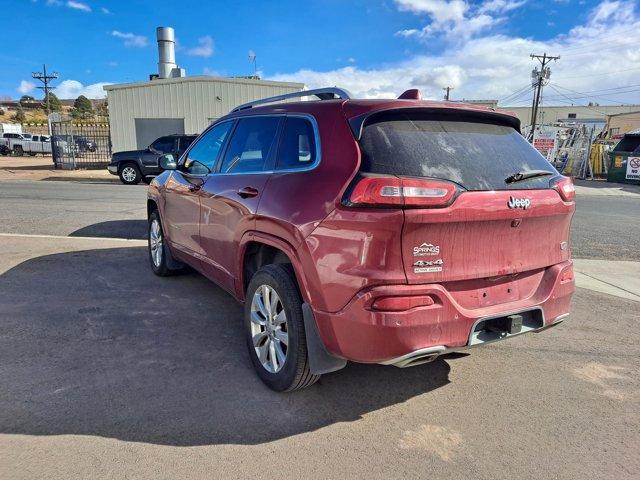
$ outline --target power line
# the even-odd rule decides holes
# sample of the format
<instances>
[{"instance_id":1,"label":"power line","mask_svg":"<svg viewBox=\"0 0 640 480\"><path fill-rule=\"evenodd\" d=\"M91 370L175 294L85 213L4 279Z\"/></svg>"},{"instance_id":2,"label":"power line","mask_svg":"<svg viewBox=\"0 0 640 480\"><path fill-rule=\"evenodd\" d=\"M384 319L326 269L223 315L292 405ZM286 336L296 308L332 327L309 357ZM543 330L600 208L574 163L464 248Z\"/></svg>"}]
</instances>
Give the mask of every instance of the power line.
<instances>
[{"instance_id":1,"label":"power line","mask_svg":"<svg viewBox=\"0 0 640 480\"><path fill-rule=\"evenodd\" d=\"M531 85L525 85L525 86L519 89L500 99L498 99L498 103L506 101L512 97L516 96L526 90L530 90L532 88Z\"/></svg>"},{"instance_id":2,"label":"power line","mask_svg":"<svg viewBox=\"0 0 640 480\"><path fill-rule=\"evenodd\" d=\"M595 98L593 99L601 98L605 99L605 100L623 104L627 102L617 101L613 99L608 99L603 96L609 94L593 95L585 95L585 92L579 92L562 86L556 83L555 86L564 90L580 95L580 97L573 97L576 98ZM632 93L639 90L635 89L633 90L625 91L621 91L610 93L614 95L626 93Z\"/></svg>"},{"instance_id":3,"label":"power line","mask_svg":"<svg viewBox=\"0 0 640 480\"><path fill-rule=\"evenodd\" d=\"M630 85L615 87L608 88L604 89L594 90L583 92L582 93L586 94L590 93L594 93L610 91L619 90L627 90L625 89L640 87L640 84L633 84L635 85Z\"/></svg>"},{"instance_id":4,"label":"power line","mask_svg":"<svg viewBox=\"0 0 640 480\"><path fill-rule=\"evenodd\" d=\"M562 96L570 101L572 105L576 103L575 100L561 92L553 85L549 85L552 89ZM594 108L591 106L578 104L577 106L581 106L588 109L596 112L602 115L606 115L606 113L598 110Z\"/></svg>"},{"instance_id":5,"label":"power line","mask_svg":"<svg viewBox=\"0 0 640 480\"><path fill-rule=\"evenodd\" d=\"M584 74L565 77L562 77L561 80L579 78L589 78L594 77L607 76L621 73L631 71L640 70L640 67L635 67L633 68L632 68L621 70L610 72L599 74Z\"/></svg>"},{"instance_id":6,"label":"power line","mask_svg":"<svg viewBox=\"0 0 640 480\"><path fill-rule=\"evenodd\" d=\"M517 95L514 96L507 101L506 101L502 103L507 103L512 104L521 102L526 101L524 102L529 102L529 98L522 98L529 95L534 89L535 88L530 86L527 90L521 92Z\"/></svg>"}]
</instances>

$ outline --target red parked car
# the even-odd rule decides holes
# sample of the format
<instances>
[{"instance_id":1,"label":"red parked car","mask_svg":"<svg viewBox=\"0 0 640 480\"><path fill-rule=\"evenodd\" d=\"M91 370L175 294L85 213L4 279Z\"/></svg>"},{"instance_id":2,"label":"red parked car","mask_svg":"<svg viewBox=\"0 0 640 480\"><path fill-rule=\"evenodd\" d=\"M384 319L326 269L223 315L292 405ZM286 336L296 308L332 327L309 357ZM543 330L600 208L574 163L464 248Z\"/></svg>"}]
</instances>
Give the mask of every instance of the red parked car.
<instances>
[{"instance_id":1,"label":"red parked car","mask_svg":"<svg viewBox=\"0 0 640 480\"><path fill-rule=\"evenodd\" d=\"M154 273L167 276L188 264L246 303L244 321L250 357L260 378L273 390L286 391L308 387L324 373L343 368L347 361L408 366L430 361L441 354L552 327L566 318L575 287L568 243L575 196L572 180L562 176L520 135L518 118L508 113L473 105L420 100L419 91L407 91L397 100L354 100L342 89L328 88L270 98L240 106L205 130L176 162L169 154L160 160L165 171L151 183L148 200L150 261ZM318 101L286 101L302 95L319 97Z\"/></svg>"}]
</instances>

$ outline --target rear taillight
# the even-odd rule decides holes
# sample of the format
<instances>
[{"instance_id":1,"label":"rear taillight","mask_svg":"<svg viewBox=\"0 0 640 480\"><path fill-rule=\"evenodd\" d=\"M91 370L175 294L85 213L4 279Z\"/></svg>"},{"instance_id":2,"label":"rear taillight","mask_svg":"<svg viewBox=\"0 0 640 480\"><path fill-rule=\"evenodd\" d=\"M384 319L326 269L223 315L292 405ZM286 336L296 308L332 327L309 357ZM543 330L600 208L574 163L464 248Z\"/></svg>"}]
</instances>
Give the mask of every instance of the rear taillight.
<instances>
[{"instance_id":1,"label":"rear taillight","mask_svg":"<svg viewBox=\"0 0 640 480\"><path fill-rule=\"evenodd\" d=\"M450 182L428 179L388 176L367 176L359 179L348 197L347 204L351 206L421 207L442 207L450 204L457 191L456 186Z\"/></svg>"},{"instance_id":2,"label":"rear taillight","mask_svg":"<svg viewBox=\"0 0 640 480\"><path fill-rule=\"evenodd\" d=\"M575 188L572 179L568 177L562 177L554 183L553 188L558 191L562 199L566 202L570 202L575 200Z\"/></svg>"},{"instance_id":3,"label":"rear taillight","mask_svg":"<svg viewBox=\"0 0 640 480\"><path fill-rule=\"evenodd\" d=\"M575 280L574 279L574 274L572 266L571 265L567 267L561 272L560 279L560 283L564 283Z\"/></svg>"}]
</instances>

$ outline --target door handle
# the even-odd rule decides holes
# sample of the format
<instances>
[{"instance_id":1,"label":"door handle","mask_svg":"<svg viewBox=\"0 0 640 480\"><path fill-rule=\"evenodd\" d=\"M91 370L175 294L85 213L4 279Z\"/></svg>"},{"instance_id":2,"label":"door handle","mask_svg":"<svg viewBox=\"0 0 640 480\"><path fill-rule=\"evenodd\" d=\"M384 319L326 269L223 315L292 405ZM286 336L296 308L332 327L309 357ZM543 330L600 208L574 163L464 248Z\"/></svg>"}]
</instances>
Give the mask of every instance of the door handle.
<instances>
[{"instance_id":1,"label":"door handle","mask_svg":"<svg viewBox=\"0 0 640 480\"><path fill-rule=\"evenodd\" d=\"M258 190L252 187L245 187L238 190L237 193L240 197L244 198L248 198L255 197L259 194Z\"/></svg>"},{"instance_id":2,"label":"door handle","mask_svg":"<svg viewBox=\"0 0 640 480\"><path fill-rule=\"evenodd\" d=\"M190 184L188 188L190 192L196 192L200 190L202 186L203 185Z\"/></svg>"}]
</instances>

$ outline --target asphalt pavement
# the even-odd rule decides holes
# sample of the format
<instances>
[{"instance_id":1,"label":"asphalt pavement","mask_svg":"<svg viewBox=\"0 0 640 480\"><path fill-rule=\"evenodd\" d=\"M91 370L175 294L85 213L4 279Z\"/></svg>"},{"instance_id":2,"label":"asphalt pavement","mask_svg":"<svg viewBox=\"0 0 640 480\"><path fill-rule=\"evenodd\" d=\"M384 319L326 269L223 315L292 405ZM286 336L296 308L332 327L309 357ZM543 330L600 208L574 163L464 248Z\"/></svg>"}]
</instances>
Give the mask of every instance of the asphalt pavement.
<instances>
[{"instance_id":1,"label":"asphalt pavement","mask_svg":"<svg viewBox=\"0 0 640 480\"><path fill-rule=\"evenodd\" d=\"M241 306L220 289L196 273L161 279L150 272L144 240L145 187L44 182L0 182L0 479L35 478L409 478L492 479L503 478L637 478L640 467L640 302L578 287L570 320L548 331L519 337L408 369L351 364L302 392L280 395L265 388L252 371L241 330ZM640 197L601 196L596 202L587 193L579 195L573 235L574 254L602 266L609 258L638 260ZM614 229L617 240L608 241L607 229Z\"/></svg>"}]
</instances>

